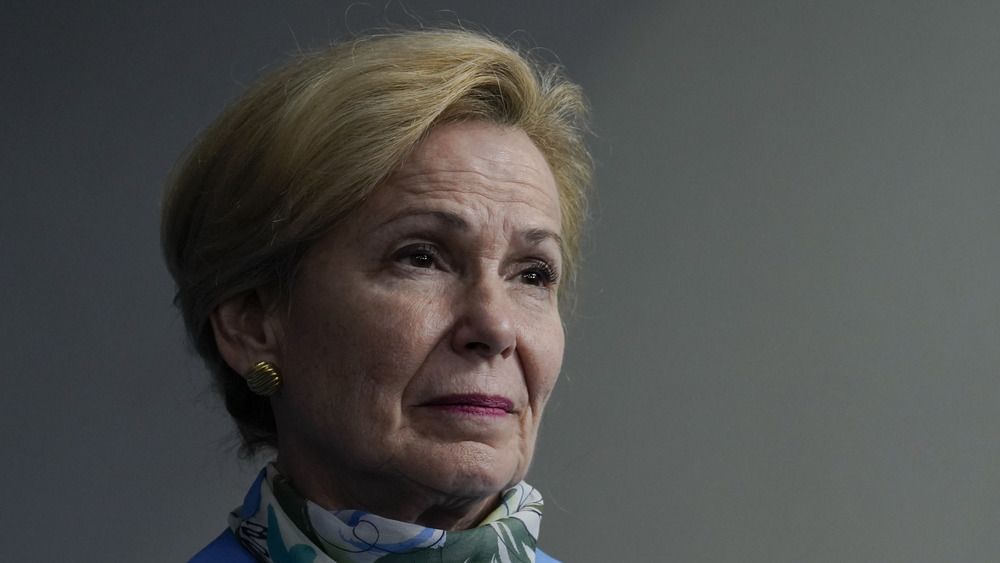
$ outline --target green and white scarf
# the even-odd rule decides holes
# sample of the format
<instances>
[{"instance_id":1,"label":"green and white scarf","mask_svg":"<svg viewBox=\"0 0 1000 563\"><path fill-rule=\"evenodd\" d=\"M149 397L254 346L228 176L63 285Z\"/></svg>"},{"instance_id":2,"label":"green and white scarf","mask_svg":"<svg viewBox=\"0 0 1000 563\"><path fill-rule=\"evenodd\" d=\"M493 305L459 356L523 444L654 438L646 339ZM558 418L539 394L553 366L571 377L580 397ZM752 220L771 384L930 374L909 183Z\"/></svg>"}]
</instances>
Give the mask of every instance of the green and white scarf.
<instances>
[{"instance_id":1,"label":"green and white scarf","mask_svg":"<svg viewBox=\"0 0 1000 563\"><path fill-rule=\"evenodd\" d=\"M445 531L387 519L359 510L326 510L300 496L286 479L270 463L260 474L246 498L244 506L230 513L230 526L239 541L258 561L274 563L413 563L455 561L534 563L536 542L540 525L542 502L541 494L524 481L503 492L500 505L475 528L461 531Z\"/></svg>"}]
</instances>

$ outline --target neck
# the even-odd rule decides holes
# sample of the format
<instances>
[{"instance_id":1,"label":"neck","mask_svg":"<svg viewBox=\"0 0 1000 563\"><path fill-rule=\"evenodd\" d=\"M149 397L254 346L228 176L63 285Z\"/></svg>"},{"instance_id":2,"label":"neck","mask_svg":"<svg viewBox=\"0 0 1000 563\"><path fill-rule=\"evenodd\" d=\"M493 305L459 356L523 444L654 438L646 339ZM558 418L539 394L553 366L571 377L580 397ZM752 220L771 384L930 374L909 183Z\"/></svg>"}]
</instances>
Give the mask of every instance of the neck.
<instances>
[{"instance_id":1,"label":"neck","mask_svg":"<svg viewBox=\"0 0 1000 563\"><path fill-rule=\"evenodd\" d=\"M445 493L398 476L394 479L387 479L378 475L352 475L350 471L310 470L310 464L291 463L286 456L279 456L275 463L279 472L291 481L300 495L327 510L345 509L360 510L390 519L442 530L463 530L473 528L494 510L499 503L500 495L497 491L486 495L473 495L467 496Z\"/></svg>"}]
</instances>

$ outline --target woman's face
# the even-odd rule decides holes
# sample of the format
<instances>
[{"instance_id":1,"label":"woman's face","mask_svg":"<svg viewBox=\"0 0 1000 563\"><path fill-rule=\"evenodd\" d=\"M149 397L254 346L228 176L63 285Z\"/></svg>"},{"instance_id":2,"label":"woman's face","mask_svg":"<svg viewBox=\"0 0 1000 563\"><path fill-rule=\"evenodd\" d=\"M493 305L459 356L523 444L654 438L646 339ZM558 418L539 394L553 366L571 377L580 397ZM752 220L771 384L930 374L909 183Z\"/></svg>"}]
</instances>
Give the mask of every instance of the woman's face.
<instances>
[{"instance_id":1,"label":"woman's face","mask_svg":"<svg viewBox=\"0 0 1000 563\"><path fill-rule=\"evenodd\" d=\"M433 131L396 173L356 210L314 245L302 263L289 307L281 312L276 325L281 347L277 361L285 379L280 392L272 398L279 435L279 467L314 501L329 508L359 508L401 519L428 499L466 504L481 501L518 482L528 469L542 412L560 370L565 338L557 305L557 284L561 263L559 199L551 172L542 155L523 132L480 123L447 124Z\"/></svg>"}]
</instances>

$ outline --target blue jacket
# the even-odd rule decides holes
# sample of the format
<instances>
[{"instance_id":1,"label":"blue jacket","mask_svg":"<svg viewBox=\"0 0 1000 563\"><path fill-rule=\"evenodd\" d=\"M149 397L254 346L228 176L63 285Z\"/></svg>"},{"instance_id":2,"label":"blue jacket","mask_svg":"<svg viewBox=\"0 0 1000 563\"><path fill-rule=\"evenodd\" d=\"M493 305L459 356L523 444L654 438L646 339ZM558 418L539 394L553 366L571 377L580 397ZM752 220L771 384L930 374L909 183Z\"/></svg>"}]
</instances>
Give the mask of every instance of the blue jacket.
<instances>
[{"instance_id":1,"label":"blue jacket","mask_svg":"<svg viewBox=\"0 0 1000 563\"><path fill-rule=\"evenodd\" d=\"M212 542L192 558L188 563L257 563L255 559L240 545L232 531L227 529ZM560 563L540 551L536 549L536 563Z\"/></svg>"}]
</instances>

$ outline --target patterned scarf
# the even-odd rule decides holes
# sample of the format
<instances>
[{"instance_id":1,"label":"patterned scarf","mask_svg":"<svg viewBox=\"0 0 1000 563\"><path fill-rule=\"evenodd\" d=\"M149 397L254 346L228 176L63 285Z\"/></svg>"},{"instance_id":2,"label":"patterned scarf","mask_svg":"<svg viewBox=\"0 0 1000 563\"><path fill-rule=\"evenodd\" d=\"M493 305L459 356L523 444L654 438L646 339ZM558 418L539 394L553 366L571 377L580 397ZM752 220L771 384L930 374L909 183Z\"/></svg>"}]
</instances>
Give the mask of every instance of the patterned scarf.
<instances>
[{"instance_id":1,"label":"patterned scarf","mask_svg":"<svg viewBox=\"0 0 1000 563\"><path fill-rule=\"evenodd\" d=\"M359 510L326 510L300 496L286 479L270 463L259 475L241 507L230 513L230 526L242 545L261 563L414 563L456 561L461 562L534 563L536 539L539 531L542 503L541 495L525 481L503 492L500 505L477 527L462 531L445 531L387 519Z\"/></svg>"}]
</instances>

